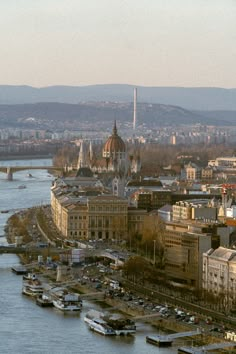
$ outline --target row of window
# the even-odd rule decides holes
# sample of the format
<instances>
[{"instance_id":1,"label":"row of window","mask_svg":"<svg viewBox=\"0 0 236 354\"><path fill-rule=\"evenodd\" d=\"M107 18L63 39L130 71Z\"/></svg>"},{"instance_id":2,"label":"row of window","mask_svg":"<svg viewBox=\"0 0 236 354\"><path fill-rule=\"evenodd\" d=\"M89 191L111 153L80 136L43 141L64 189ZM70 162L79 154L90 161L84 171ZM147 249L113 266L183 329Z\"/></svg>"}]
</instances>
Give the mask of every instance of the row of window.
<instances>
[{"instance_id":1,"label":"row of window","mask_svg":"<svg viewBox=\"0 0 236 354\"><path fill-rule=\"evenodd\" d=\"M86 218L86 217L84 214L83 216L79 215L80 216L74 215L75 216L71 215L70 218L70 220L78 220L76 219L83 220L81 219L85 220Z\"/></svg>"},{"instance_id":2,"label":"row of window","mask_svg":"<svg viewBox=\"0 0 236 354\"><path fill-rule=\"evenodd\" d=\"M82 231L84 232L80 231L78 232L76 231L70 231L70 236L86 236L86 231Z\"/></svg>"},{"instance_id":3,"label":"row of window","mask_svg":"<svg viewBox=\"0 0 236 354\"><path fill-rule=\"evenodd\" d=\"M123 206L115 206L112 205L108 206L92 206L90 207L90 211L95 211L102 212L106 211L107 212L111 212L116 211L114 212L120 211L118 212L123 212L127 210L127 208Z\"/></svg>"}]
</instances>

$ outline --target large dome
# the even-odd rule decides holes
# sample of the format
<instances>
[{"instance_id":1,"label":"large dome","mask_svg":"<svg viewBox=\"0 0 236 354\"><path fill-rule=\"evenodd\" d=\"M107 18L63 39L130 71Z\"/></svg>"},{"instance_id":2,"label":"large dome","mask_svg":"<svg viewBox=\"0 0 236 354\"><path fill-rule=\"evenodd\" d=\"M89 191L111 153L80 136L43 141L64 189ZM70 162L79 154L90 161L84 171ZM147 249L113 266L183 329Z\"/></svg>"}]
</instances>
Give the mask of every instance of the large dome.
<instances>
[{"instance_id":1,"label":"large dome","mask_svg":"<svg viewBox=\"0 0 236 354\"><path fill-rule=\"evenodd\" d=\"M116 122L115 122L113 130L113 134L109 137L104 146L103 151L103 157L110 157L115 155L118 153L125 153L126 149L125 144L121 137L117 134Z\"/></svg>"}]
</instances>

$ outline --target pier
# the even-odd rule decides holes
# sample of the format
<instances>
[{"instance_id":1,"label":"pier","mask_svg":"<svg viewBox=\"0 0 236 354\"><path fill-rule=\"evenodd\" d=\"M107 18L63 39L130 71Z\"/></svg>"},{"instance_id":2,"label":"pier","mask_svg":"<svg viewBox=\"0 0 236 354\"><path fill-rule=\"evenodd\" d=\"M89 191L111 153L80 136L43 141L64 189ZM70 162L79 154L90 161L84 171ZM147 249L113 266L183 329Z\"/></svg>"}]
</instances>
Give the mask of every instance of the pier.
<instances>
[{"instance_id":1,"label":"pier","mask_svg":"<svg viewBox=\"0 0 236 354\"><path fill-rule=\"evenodd\" d=\"M199 347L182 347L178 348L178 353L195 354L203 354L209 352L207 351L222 349L236 346L236 343L230 342L224 342L220 343L217 343Z\"/></svg>"},{"instance_id":2,"label":"pier","mask_svg":"<svg viewBox=\"0 0 236 354\"><path fill-rule=\"evenodd\" d=\"M148 336L146 338L146 342L152 344L156 345L160 347L164 347L171 346L174 339L184 337L189 337L201 334L201 330L199 329L195 330L197 331L190 331L177 333L166 335Z\"/></svg>"}]
</instances>

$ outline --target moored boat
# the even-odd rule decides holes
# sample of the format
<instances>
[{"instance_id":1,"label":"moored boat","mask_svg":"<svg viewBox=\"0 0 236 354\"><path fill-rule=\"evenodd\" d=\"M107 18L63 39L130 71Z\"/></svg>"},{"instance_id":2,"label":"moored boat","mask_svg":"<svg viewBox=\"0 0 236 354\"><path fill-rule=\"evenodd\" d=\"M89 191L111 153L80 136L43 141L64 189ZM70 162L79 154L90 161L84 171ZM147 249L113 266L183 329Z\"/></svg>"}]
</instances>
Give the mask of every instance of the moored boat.
<instances>
[{"instance_id":1,"label":"moored boat","mask_svg":"<svg viewBox=\"0 0 236 354\"><path fill-rule=\"evenodd\" d=\"M22 293L25 295L36 297L44 292L44 288L40 280L36 278L35 279L31 279L23 281Z\"/></svg>"},{"instance_id":2,"label":"moored boat","mask_svg":"<svg viewBox=\"0 0 236 354\"><path fill-rule=\"evenodd\" d=\"M18 189L25 189L26 187L26 185L20 185L19 184Z\"/></svg>"},{"instance_id":3,"label":"moored boat","mask_svg":"<svg viewBox=\"0 0 236 354\"><path fill-rule=\"evenodd\" d=\"M45 307L53 307L54 305L53 306L53 301L50 295L45 293L41 293L43 294L38 295L36 299L36 303L38 306Z\"/></svg>"},{"instance_id":4,"label":"moored boat","mask_svg":"<svg viewBox=\"0 0 236 354\"><path fill-rule=\"evenodd\" d=\"M118 316L112 315L108 315L98 311L94 310L90 310L84 317L84 321L88 324L90 328L96 331L105 335L128 335L136 333L136 328L135 323L133 320L126 318L121 317L117 315ZM108 328L109 329L108 333L106 333Z\"/></svg>"},{"instance_id":5,"label":"moored boat","mask_svg":"<svg viewBox=\"0 0 236 354\"><path fill-rule=\"evenodd\" d=\"M28 273L23 275L23 280L36 280L37 278L36 274L32 273Z\"/></svg>"},{"instance_id":6,"label":"moored boat","mask_svg":"<svg viewBox=\"0 0 236 354\"><path fill-rule=\"evenodd\" d=\"M134 321L130 319L126 318L118 317L119 318L112 317L106 318L106 317L104 318L109 326L114 330L116 335L128 335L135 334L136 332L136 326Z\"/></svg>"},{"instance_id":7,"label":"moored boat","mask_svg":"<svg viewBox=\"0 0 236 354\"><path fill-rule=\"evenodd\" d=\"M89 327L90 329L94 331L103 335L115 335L115 331L101 318L95 318L90 322Z\"/></svg>"},{"instance_id":8,"label":"moored boat","mask_svg":"<svg viewBox=\"0 0 236 354\"><path fill-rule=\"evenodd\" d=\"M59 290L58 292L52 294L53 299L53 303L54 307L64 312L70 312L77 311L81 311L82 307L82 301L79 295L74 293L71 293L64 289L63 290Z\"/></svg>"}]
</instances>

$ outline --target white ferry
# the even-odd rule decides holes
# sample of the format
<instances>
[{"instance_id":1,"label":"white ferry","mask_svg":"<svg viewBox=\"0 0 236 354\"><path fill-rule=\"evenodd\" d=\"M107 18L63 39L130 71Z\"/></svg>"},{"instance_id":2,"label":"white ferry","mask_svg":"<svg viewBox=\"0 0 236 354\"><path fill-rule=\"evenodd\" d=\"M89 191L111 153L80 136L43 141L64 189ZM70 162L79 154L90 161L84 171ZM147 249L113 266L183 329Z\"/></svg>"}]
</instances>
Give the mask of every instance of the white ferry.
<instances>
[{"instance_id":1,"label":"white ferry","mask_svg":"<svg viewBox=\"0 0 236 354\"><path fill-rule=\"evenodd\" d=\"M34 279L30 279L26 281L23 281L22 293L26 295L36 297L43 293L44 289L44 288L41 282L36 278Z\"/></svg>"},{"instance_id":2,"label":"white ferry","mask_svg":"<svg viewBox=\"0 0 236 354\"><path fill-rule=\"evenodd\" d=\"M96 331L105 335L128 335L136 333L136 327L134 321L133 321L129 319L118 316L112 315L114 316L106 315L101 312L95 310L91 310L84 316L84 321L88 324L90 328Z\"/></svg>"},{"instance_id":3,"label":"white ferry","mask_svg":"<svg viewBox=\"0 0 236 354\"><path fill-rule=\"evenodd\" d=\"M84 320L88 325L90 329L105 336L110 335L115 335L115 331L102 319L102 313L99 312L94 310L91 310L85 315Z\"/></svg>"},{"instance_id":4,"label":"white ferry","mask_svg":"<svg viewBox=\"0 0 236 354\"><path fill-rule=\"evenodd\" d=\"M65 312L80 311L81 311L82 307L82 301L79 295L74 293L70 293L66 290L63 289L53 294L53 305L58 309Z\"/></svg>"}]
</instances>

